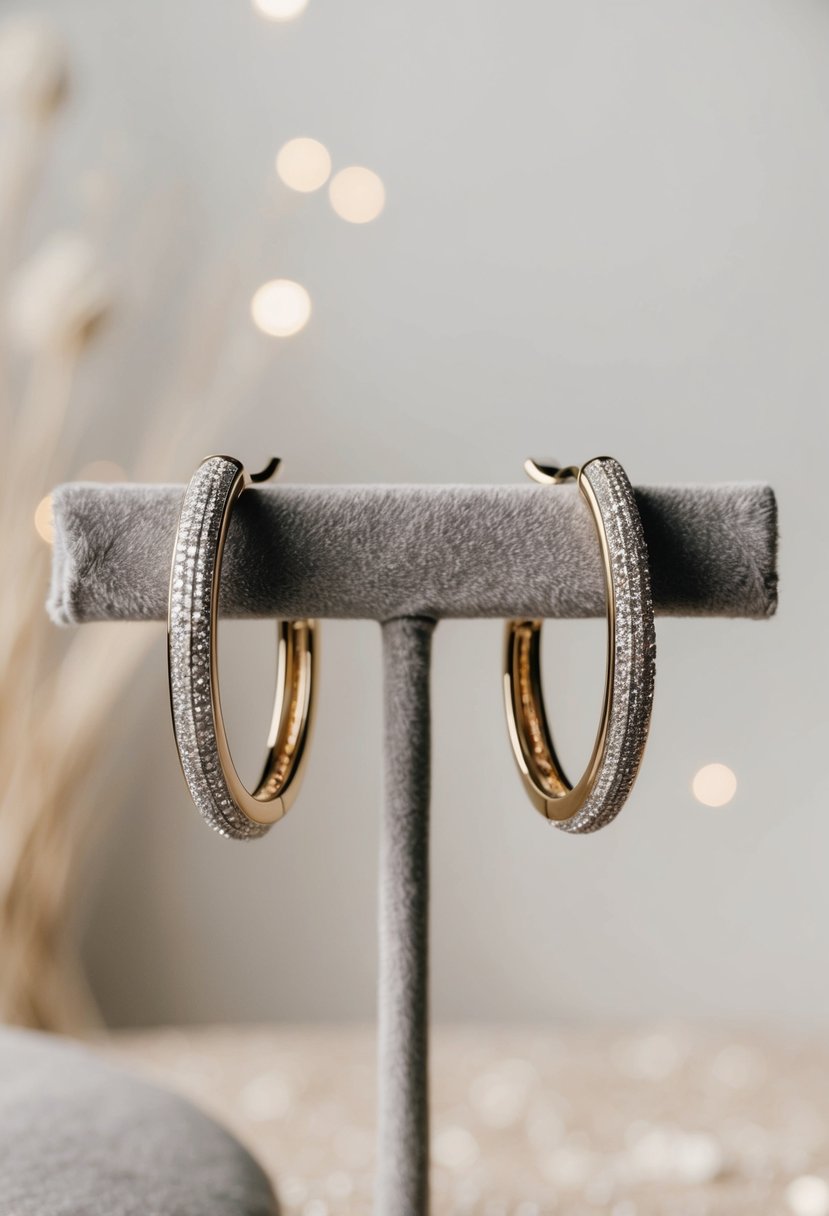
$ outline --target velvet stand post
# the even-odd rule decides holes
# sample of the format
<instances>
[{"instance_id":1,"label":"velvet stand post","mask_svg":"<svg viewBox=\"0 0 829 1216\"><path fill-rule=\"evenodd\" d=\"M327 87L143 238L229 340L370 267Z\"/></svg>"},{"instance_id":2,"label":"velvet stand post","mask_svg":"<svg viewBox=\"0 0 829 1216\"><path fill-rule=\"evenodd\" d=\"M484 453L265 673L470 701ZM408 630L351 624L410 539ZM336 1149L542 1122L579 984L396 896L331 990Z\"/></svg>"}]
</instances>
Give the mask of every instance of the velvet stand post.
<instances>
[{"instance_id":1,"label":"velvet stand post","mask_svg":"<svg viewBox=\"0 0 829 1216\"><path fill-rule=\"evenodd\" d=\"M381 839L379 891L378 1126L375 1216L427 1216L429 1204L428 966L430 722L429 695L431 638L441 617L583 617L604 612L603 572L591 521L574 487L504 486L272 487L244 495L233 513L224 562L221 609L226 615L371 618L383 625L385 786ZM761 484L639 488L636 493L651 560L655 609L660 614L766 618L776 608L776 507L773 492ZM162 619L166 612L167 581L182 486L108 486L80 483L58 487L53 497L56 536L49 612L63 625L106 619Z\"/></svg>"}]
</instances>

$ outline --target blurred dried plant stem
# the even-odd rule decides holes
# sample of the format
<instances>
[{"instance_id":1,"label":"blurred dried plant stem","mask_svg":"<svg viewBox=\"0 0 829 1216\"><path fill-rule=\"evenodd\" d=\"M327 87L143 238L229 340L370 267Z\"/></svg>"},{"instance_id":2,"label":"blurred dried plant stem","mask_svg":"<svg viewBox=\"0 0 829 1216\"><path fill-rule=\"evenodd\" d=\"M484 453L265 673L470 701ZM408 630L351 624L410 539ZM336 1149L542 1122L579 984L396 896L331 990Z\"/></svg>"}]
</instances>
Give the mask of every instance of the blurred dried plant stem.
<instances>
[{"instance_id":1,"label":"blurred dried plant stem","mask_svg":"<svg viewBox=\"0 0 829 1216\"><path fill-rule=\"evenodd\" d=\"M50 624L44 610L51 551L33 526L36 506L56 483L78 474L73 452L79 434L94 432L93 410L72 396L78 365L110 308L110 288L93 241L78 233L55 233L30 257L22 254L28 217L68 81L67 55L54 29L34 18L0 26L0 434L0 518L5 574L0 591L0 1020L69 1033L81 1032L100 1020L78 961L76 916L90 839L96 825L110 819L112 794L102 797L101 772L109 750L108 724L116 715L122 723L129 687L151 638L159 638L153 627L97 625L61 632ZM133 473L164 477L176 452L177 436L190 436L197 408L200 431L205 422L205 378L215 366L201 342L188 352L175 391L146 416Z\"/></svg>"},{"instance_id":2,"label":"blurred dried plant stem","mask_svg":"<svg viewBox=\"0 0 829 1216\"><path fill-rule=\"evenodd\" d=\"M0 517L6 569L0 600L0 1019L52 1030L79 1031L97 1019L73 949L72 897L92 813L90 780L109 711L140 656L144 637L109 638L109 644L82 632L58 639L45 616L43 604L50 553L33 526L33 507L63 471L69 401L79 360L108 304L92 248L78 237L56 237L27 264L19 265L19 251L57 112L68 86L67 62L60 39L46 23L20 18L0 30L0 71L4 127L0 207L0 285L3 308L1 348L2 474Z\"/></svg>"},{"instance_id":3,"label":"blurred dried plant stem","mask_svg":"<svg viewBox=\"0 0 829 1216\"><path fill-rule=\"evenodd\" d=\"M0 591L0 997L0 1018L15 1023L61 1030L78 1030L94 1018L94 1007L73 958L65 910L78 859L77 838L88 811L85 794L105 697L99 697L97 665L102 657L81 634L59 648L43 612L49 553L33 526L32 508L60 466L69 397L77 363L91 332L89 315L80 325L64 280L48 287L48 267L42 256L35 269L17 267L19 252L54 118L67 86L66 58L54 31L37 21L18 21L0 30L0 80L3 106L2 191L0 198L0 269L4 311L2 331L2 476L0 520L7 574ZM68 688L66 674L80 666L82 651L93 664L88 676ZM105 674L113 691L117 677L115 663Z\"/></svg>"}]
</instances>

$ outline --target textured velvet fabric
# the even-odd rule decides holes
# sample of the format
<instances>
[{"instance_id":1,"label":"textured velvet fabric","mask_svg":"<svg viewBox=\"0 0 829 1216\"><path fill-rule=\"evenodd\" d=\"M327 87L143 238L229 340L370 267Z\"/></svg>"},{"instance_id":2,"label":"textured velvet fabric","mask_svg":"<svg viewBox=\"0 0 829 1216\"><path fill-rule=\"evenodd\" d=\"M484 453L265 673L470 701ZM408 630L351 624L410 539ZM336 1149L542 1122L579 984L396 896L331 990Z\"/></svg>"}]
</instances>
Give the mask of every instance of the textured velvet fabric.
<instances>
[{"instance_id":1,"label":"textured velvet fabric","mask_svg":"<svg viewBox=\"0 0 829 1216\"><path fill-rule=\"evenodd\" d=\"M430 731L429 685L431 640L435 622L422 618L398 618L383 625L385 732L385 805L382 831L379 899L378 1138L375 1216L424 1216L428 1209L428 951Z\"/></svg>"},{"instance_id":2,"label":"textured velvet fabric","mask_svg":"<svg viewBox=\"0 0 829 1216\"><path fill-rule=\"evenodd\" d=\"M276 1216L278 1209L268 1179L246 1150L222 1128L181 1098L117 1070L78 1045L34 1032L4 1029L0 1033L0 1212L11 1216Z\"/></svg>"},{"instance_id":3,"label":"textured velvet fabric","mask_svg":"<svg viewBox=\"0 0 829 1216\"><path fill-rule=\"evenodd\" d=\"M375 1216L426 1216L428 1209L428 1001L429 653L434 620L441 617L588 616L604 612L604 590L598 545L590 517L575 487L285 487L266 487L241 497L231 521L223 573L222 611L229 615L372 618L384 622L385 756L386 789L380 863L379 1122ZM764 618L776 608L776 503L770 488L759 485L638 489L636 493L649 548L656 610L662 613ZM61 624L106 619L160 619L166 615L169 567L183 487L72 485L59 487L54 496L56 535L49 612Z\"/></svg>"},{"instance_id":4,"label":"textured velvet fabric","mask_svg":"<svg viewBox=\"0 0 829 1216\"><path fill-rule=\"evenodd\" d=\"M222 612L231 615L389 619L404 616L457 617L586 616L603 614L604 594L598 547L588 512L575 487L521 486L485 487L263 487L243 495L233 513L224 563ZM776 601L776 508L772 490L760 484L648 488L636 490L650 555L656 612L760 618L772 614ZM180 486L102 485L78 483L59 487L54 493L55 539L53 578L48 607L54 621L63 624L104 619L160 619L165 616L173 539L183 490Z\"/></svg>"}]
</instances>

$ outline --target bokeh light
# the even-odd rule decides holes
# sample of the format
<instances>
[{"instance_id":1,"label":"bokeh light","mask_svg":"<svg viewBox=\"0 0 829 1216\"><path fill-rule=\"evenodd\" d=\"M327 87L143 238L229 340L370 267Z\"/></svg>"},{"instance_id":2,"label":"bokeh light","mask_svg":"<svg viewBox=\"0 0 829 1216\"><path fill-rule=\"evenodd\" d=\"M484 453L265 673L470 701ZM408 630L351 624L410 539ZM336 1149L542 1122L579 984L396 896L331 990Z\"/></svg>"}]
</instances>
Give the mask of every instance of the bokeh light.
<instances>
[{"instance_id":1,"label":"bokeh light","mask_svg":"<svg viewBox=\"0 0 829 1216\"><path fill-rule=\"evenodd\" d=\"M329 178L331 170L331 157L326 147L320 142L312 138L300 137L288 141L279 151L276 161L277 172L283 183L293 190L304 193L312 192L323 186Z\"/></svg>"},{"instance_id":2,"label":"bokeh light","mask_svg":"<svg viewBox=\"0 0 829 1216\"><path fill-rule=\"evenodd\" d=\"M280 22L289 21L300 15L307 5L308 0L253 0L253 7L261 15L270 20Z\"/></svg>"},{"instance_id":3,"label":"bokeh light","mask_svg":"<svg viewBox=\"0 0 829 1216\"><path fill-rule=\"evenodd\" d=\"M307 290L299 283L285 279L277 279L265 283L255 293L251 302L251 314L254 322L259 329L270 336L287 337L295 334L306 326L311 313L311 301Z\"/></svg>"},{"instance_id":4,"label":"bokeh light","mask_svg":"<svg viewBox=\"0 0 829 1216\"><path fill-rule=\"evenodd\" d=\"M370 222L376 218L383 209L385 202L385 189L382 181L378 175L370 169L359 166L350 166L338 172L331 181L329 188L329 195L332 206L337 215L348 222L358 224Z\"/></svg>"},{"instance_id":5,"label":"bokeh light","mask_svg":"<svg viewBox=\"0 0 829 1216\"><path fill-rule=\"evenodd\" d=\"M711 763L700 768L693 778L692 789L695 798L704 805L711 807L720 807L725 805L733 799L737 789L737 780L733 771L726 765L719 763Z\"/></svg>"},{"instance_id":6,"label":"bokeh light","mask_svg":"<svg viewBox=\"0 0 829 1216\"><path fill-rule=\"evenodd\" d=\"M814 1175L803 1175L794 1179L786 1189L786 1200L789 1210L796 1216L829 1216L829 1184L821 1177Z\"/></svg>"},{"instance_id":7,"label":"bokeh light","mask_svg":"<svg viewBox=\"0 0 829 1216\"><path fill-rule=\"evenodd\" d=\"M34 515L34 525L37 532L42 539L50 545L54 542L54 528L53 511L51 495L46 495L37 505Z\"/></svg>"},{"instance_id":8,"label":"bokeh light","mask_svg":"<svg viewBox=\"0 0 829 1216\"><path fill-rule=\"evenodd\" d=\"M102 459L90 462L83 466L79 471L77 479L83 481L88 481L104 483L118 482L128 480L128 476L122 466L111 460Z\"/></svg>"}]
</instances>

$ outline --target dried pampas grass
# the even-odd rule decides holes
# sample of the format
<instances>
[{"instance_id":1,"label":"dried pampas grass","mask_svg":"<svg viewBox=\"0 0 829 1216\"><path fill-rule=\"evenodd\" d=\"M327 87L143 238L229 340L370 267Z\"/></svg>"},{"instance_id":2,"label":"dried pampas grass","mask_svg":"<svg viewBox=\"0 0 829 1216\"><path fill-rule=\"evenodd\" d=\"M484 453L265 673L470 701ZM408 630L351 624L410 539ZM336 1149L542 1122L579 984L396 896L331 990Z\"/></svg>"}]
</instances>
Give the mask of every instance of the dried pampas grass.
<instances>
[{"instance_id":1,"label":"dried pampas grass","mask_svg":"<svg viewBox=\"0 0 829 1216\"><path fill-rule=\"evenodd\" d=\"M78 962L75 913L92 831L111 811L111 797L101 798L100 777L109 724L157 631L145 626L87 626L62 634L49 624L43 608L50 567L48 489L79 474L78 435L94 433L96 418L90 405L74 399L78 370L117 300L117 275L108 270L93 240L80 232L57 232L31 256L21 257L26 223L70 75L66 52L56 31L37 19L0 27L0 309L0 533L5 576L0 587L0 1021L65 1032L79 1032L96 1023L98 1015ZM182 438L205 433L205 379L214 367L229 294L222 283L219 304L208 300L209 315L191 323L193 331L176 383L146 414L131 473L155 481L170 476Z\"/></svg>"}]
</instances>

